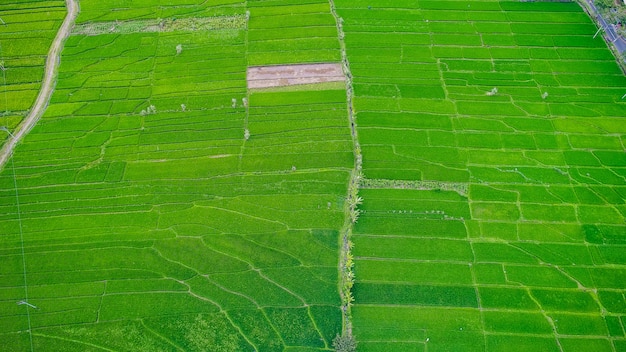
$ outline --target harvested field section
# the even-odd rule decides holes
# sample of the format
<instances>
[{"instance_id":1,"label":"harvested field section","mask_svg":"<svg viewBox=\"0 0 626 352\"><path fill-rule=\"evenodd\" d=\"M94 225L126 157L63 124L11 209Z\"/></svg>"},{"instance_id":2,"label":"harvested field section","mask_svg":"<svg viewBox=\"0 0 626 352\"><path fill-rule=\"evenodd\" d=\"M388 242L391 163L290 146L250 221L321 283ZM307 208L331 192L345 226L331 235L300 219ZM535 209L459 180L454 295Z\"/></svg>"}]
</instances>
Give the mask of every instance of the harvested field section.
<instances>
[{"instance_id":1,"label":"harvested field section","mask_svg":"<svg viewBox=\"0 0 626 352\"><path fill-rule=\"evenodd\" d=\"M253 89L277 87L330 82L342 82L346 80L340 64L312 64L304 65L288 65L272 66L252 67L248 68L247 73L248 88Z\"/></svg>"}]
</instances>

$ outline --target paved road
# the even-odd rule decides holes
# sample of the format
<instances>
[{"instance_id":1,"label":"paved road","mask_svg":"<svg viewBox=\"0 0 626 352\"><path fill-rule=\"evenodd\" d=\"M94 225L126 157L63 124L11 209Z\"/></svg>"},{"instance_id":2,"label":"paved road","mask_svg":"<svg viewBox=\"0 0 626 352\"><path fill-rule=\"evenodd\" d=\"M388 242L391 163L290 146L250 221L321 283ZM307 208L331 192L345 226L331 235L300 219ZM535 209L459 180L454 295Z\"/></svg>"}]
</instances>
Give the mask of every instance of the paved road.
<instances>
[{"instance_id":1,"label":"paved road","mask_svg":"<svg viewBox=\"0 0 626 352\"><path fill-rule=\"evenodd\" d=\"M608 24L605 20L600 14L592 0L587 0L587 2L596 17L603 28L606 34L609 41L613 43L620 54L626 51L626 40L619 35L618 35L613 26Z\"/></svg>"},{"instance_id":2,"label":"paved road","mask_svg":"<svg viewBox=\"0 0 626 352\"><path fill-rule=\"evenodd\" d=\"M29 113L7 140L0 151L0 171L12 154L15 147L19 142L34 126L43 114L48 105L56 83L57 71L59 65L61 52L65 41L69 35L79 12L78 0L66 0L67 14L57 34L52 43L47 56L41 88L34 104Z\"/></svg>"}]
</instances>

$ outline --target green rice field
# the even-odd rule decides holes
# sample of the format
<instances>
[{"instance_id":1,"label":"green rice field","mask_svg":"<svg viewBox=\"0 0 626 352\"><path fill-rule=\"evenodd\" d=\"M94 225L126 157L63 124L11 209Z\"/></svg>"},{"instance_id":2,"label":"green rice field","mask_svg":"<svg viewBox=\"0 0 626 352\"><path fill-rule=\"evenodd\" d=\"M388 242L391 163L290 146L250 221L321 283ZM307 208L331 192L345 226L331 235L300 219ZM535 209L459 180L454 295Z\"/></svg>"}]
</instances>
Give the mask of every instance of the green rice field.
<instances>
[{"instance_id":1,"label":"green rice field","mask_svg":"<svg viewBox=\"0 0 626 352\"><path fill-rule=\"evenodd\" d=\"M382 2L336 1L344 23L347 52L354 80L356 117L363 156L363 176L376 182L364 182L362 213L354 229L355 276L353 318L354 332L361 351L623 351L626 347L624 330L626 217L626 164L624 143L626 103L622 101L626 79L600 37L593 39L596 28L576 3L533 3L478 1L405 1L390 7Z\"/></svg>"},{"instance_id":2,"label":"green rice field","mask_svg":"<svg viewBox=\"0 0 626 352\"><path fill-rule=\"evenodd\" d=\"M29 1L9 0L0 4L0 67L1 81L0 96L0 127L6 127L8 131L13 131L31 107L40 89L46 57L51 44L66 14L63 0L43 1ZM0 137L2 142L9 136L4 131Z\"/></svg>"},{"instance_id":3,"label":"green rice field","mask_svg":"<svg viewBox=\"0 0 626 352\"><path fill-rule=\"evenodd\" d=\"M576 2L319 0L111 1L81 0L77 23L62 52L55 91L43 117L19 145L0 172L0 344L4 351L333 351L335 336L352 334L360 351L494 351L626 352L626 99L626 78L592 22ZM65 14L64 1L13 0L0 6L0 53L5 64L4 100L0 91L0 126L15 127L30 107L40 86L46 52ZM343 62L349 84L326 83L268 89L247 89L246 70L254 66ZM342 258L354 260L353 301L345 308ZM358 204L358 220L350 225L351 200ZM358 199L351 197L358 173Z\"/></svg>"},{"instance_id":4,"label":"green rice field","mask_svg":"<svg viewBox=\"0 0 626 352\"><path fill-rule=\"evenodd\" d=\"M240 28L102 33L70 36L63 51L57 86L46 114L18 148L0 176L1 240L0 337L4 350L263 351L330 350L333 337L342 330L337 288L338 232L344 222L343 201L353 160L352 144L346 116L345 89L308 92L247 92L245 71L252 57L257 64L284 49L271 45L253 52L246 28ZM103 2L84 2L77 22L115 20ZM192 16L246 16L243 2L216 5ZM152 1L149 8L114 13L131 22L146 18L141 11L152 12L157 8ZM281 7L258 3L254 11L279 12ZM304 53L312 61L320 60L317 51ZM326 16L325 23L333 19L326 4ZM15 304L25 300L37 308ZM250 34L258 27L250 20ZM339 51L336 37L333 49Z\"/></svg>"}]
</instances>

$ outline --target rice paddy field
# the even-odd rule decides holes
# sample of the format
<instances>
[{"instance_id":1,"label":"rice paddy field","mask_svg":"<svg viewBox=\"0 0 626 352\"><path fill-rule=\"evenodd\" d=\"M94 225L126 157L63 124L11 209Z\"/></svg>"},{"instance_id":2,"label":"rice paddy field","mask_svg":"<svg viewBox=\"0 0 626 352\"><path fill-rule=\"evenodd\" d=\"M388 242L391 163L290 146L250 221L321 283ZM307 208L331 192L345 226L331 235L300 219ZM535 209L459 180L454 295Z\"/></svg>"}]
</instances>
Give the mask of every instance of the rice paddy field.
<instances>
[{"instance_id":1,"label":"rice paddy field","mask_svg":"<svg viewBox=\"0 0 626 352\"><path fill-rule=\"evenodd\" d=\"M355 278L350 326L360 351L626 351L626 123L625 78L592 22L576 3L494 1L334 0L99 1L81 0L81 12L63 50L55 92L45 113L0 172L0 344L5 351L330 351L334 337L345 329L338 269L343 236L346 230L349 186L355 168L361 168L359 218L350 230ZM63 1L15 1L0 7L0 42L5 63L3 124L12 127L36 97L48 46L65 13ZM314 63L339 63L346 58L348 90L343 82L261 89L248 89L246 75L248 67ZM32 80L11 80L9 62L27 62ZM29 52L15 38L35 38L42 50ZM353 139L350 114L354 113L358 144Z\"/></svg>"},{"instance_id":2,"label":"rice paddy field","mask_svg":"<svg viewBox=\"0 0 626 352\"><path fill-rule=\"evenodd\" d=\"M625 181L624 126L626 105L622 100L626 80L602 39L593 37L596 28L576 3L469 1L399 1L390 6L381 1L336 1L339 14L344 18L345 43L354 81L356 118L363 158L362 214L354 228L355 275L353 321L360 351L626 351L624 328L626 273Z\"/></svg>"},{"instance_id":3,"label":"rice paddy field","mask_svg":"<svg viewBox=\"0 0 626 352\"><path fill-rule=\"evenodd\" d=\"M43 1L28 1L8 0L0 4L0 72L1 76L0 101L0 125L12 131L27 113L34 101L40 89L43 76L44 65L49 48L65 15L65 4L63 0ZM4 131L0 137L2 142L9 136Z\"/></svg>"},{"instance_id":4,"label":"rice paddy field","mask_svg":"<svg viewBox=\"0 0 626 352\"><path fill-rule=\"evenodd\" d=\"M134 10L117 11L107 2L81 1L80 30L68 38L62 56L56 89L44 117L17 149L0 176L0 262L0 340L5 351L45 350L222 351L328 351L342 324L337 287L338 233L344 222L343 201L353 160L351 136L348 125L344 87L306 92L247 91L246 72L250 60L262 65L292 49L290 40L247 19L246 11L277 24L311 17L299 31L333 20L328 4L302 9L303 14L287 15L291 8L265 2L213 2L204 10L195 13L178 6L170 10L146 0ZM326 51L339 49L337 38L330 48L301 52L310 61L327 60ZM207 25L196 29L175 27L173 19ZM150 22L159 16L166 24L155 29ZM189 9L205 6L190 1Z\"/></svg>"}]
</instances>

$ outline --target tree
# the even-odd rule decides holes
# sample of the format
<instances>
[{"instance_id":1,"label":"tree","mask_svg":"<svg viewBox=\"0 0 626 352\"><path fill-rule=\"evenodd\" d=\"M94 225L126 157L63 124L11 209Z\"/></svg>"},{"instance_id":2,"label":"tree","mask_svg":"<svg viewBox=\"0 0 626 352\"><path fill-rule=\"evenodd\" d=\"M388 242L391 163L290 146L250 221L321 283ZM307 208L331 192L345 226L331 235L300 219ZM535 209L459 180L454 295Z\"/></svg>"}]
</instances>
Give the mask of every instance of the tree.
<instances>
[{"instance_id":1,"label":"tree","mask_svg":"<svg viewBox=\"0 0 626 352\"><path fill-rule=\"evenodd\" d=\"M156 108L154 105L150 105L149 107L141 111L140 114L142 116L156 114Z\"/></svg>"},{"instance_id":2,"label":"tree","mask_svg":"<svg viewBox=\"0 0 626 352\"><path fill-rule=\"evenodd\" d=\"M622 7L618 9L616 14L615 16L616 22L622 24L620 25L625 26L626 24L626 8Z\"/></svg>"},{"instance_id":3,"label":"tree","mask_svg":"<svg viewBox=\"0 0 626 352\"><path fill-rule=\"evenodd\" d=\"M491 91L487 92L486 95L491 96L495 96L498 92L498 91L497 87L494 87Z\"/></svg>"},{"instance_id":4,"label":"tree","mask_svg":"<svg viewBox=\"0 0 626 352\"><path fill-rule=\"evenodd\" d=\"M336 352L356 352L357 343L353 336L345 334L341 335L337 334L337 335L333 341L333 346Z\"/></svg>"},{"instance_id":5,"label":"tree","mask_svg":"<svg viewBox=\"0 0 626 352\"><path fill-rule=\"evenodd\" d=\"M613 0L594 0L594 4L599 8L605 9L607 8L611 8L615 6L615 4Z\"/></svg>"}]
</instances>

